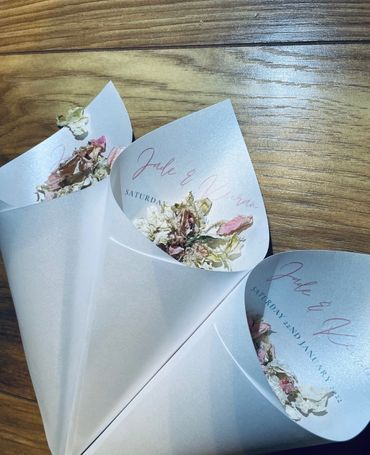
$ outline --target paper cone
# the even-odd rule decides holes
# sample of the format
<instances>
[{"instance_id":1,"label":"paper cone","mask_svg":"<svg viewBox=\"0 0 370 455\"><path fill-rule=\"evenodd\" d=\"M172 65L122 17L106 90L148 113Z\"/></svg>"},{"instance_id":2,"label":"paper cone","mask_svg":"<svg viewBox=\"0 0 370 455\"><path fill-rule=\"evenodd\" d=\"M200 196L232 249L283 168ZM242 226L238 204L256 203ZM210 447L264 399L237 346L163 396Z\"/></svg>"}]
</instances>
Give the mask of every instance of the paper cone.
<instances>
[{"instance_id":1,"label":"paper cone","mask_svg":"<svg viewBox=\"0 0 370 455\"><path fill-rule=\"evenodd\" d=\"M92 442L116 416L140 391L247 273L247 267L252 267L264 257L268 244L267 220L258 184L230 103L221 103L163 127L132 144L118 159L111 174L104 228L98 261L99 265L90 305L88 341L82 363L79 395L71 425L73 434L70 438L67 453L81 452L86 447L86 441ZM205 157L214 152L215 138L220 150L232 149L237 161L225 169L216 161L209 160L206 177L212 172L221 171L226 182L236 174L239 182L239 195L253 199L257 208L230 208L230 202L226 197L214 206L221 218L251 209L256 219L249 247L247 242L239 271L221 272L194 269L180 264L143 236L131 222L136 214L145 212L152 197L164 201L182 199L190 190L194 190L194 183L185 189L171 181L161 185L161 171L148 172L134 182L130 178L138 167L138 156L153 143L158 151L158 159L164 163L169 161L168 154L173 154L173 145L176 141L175 163L183 170L183 159L193 169L199 161L199 153L192 152L200 149ZM130 191L150 193L150 200L125 196L129 184ZM199 172L199 179L204 179L204 173ZM191 136L192 150L188 149ZM222 117L224 125L218 124ZM178 178L177 173L169 176ZM242 172L237 168L245 166Z\"/></svg>"},{"instance_id":2,"label":"paper cone","mask_svg":"<svg viewBox=\"0 0 370 455\"><path fill-rule=\"evenodd\" d=\"M20 195L14 194L7 168L20 179L22 160L33 160L35 169L42 154L38 149L31 151L1 169L7 180L0 195L1 199L17 208L4 210L0 214L1 244L31 374L40 406L50 447L55 455L81 453L91 444L124 407L128 405L243 278L266 254L268 243L268 226L263 202L253 169L230 103L224 102L182 119L147 135L130 146L117 160L109 178L89 188L49 202L31 205L30 192L38 184L46 179L55 165L45 165L41 171L27 173L25 190ZM254 216L253 228L248 233L242 254L235 262L235 272L212 271L195 269L180 264L161 250L133 226L133 218L144 213L153 198L172 203L184 197L191 190L196 197L209 197L214 199L213 211L215 219L227 219L239 214L249 214ZM126 127L114 125L114 118L110 122L110 135L101 130L111 145L124 144L132 134L123 112L115 117ZM158 161L146 164L146 168L136 178L137 169L143 166L142 151L155 147ZM231 161L228 166L223 156L226 150L230 155ZM177 171L170 172L167 163L172 161ZM146 191L145 198L131 196L131 190L135 195ZM56 135L71 134L63 130ZM55 142L63 139L52 137Z\"/></svg>"},{"instance_id":3,"label":"paper cone","mask_svg":"<svg viewBox=\"0 0 370 455\"><path fill-rule=\"evenodd\" d=\"M0 169L0 197L3 201L0 214L0 239L2 253L14 302L28 364L43 420L49 445L54 454L64 453L69 421L76 392L76 378L79 372L82 349L85 343L86 319L89 303L90 279L89 271L96 269L95 244L101 230L106 199L108 181L101 182L90 188L53 201L36 204L36 186L44 181L59 162L69 156L75 147L80 147L82 141L77 141L67 128L63 128L45 141ZM126 109L114 87L110 82L86 109L90 117L89 134L84 143L105 133L109 149L113 145L127 145L131 142L132 132Z\"/></svg>"},{"instance_id":4,"label":"paper cone","mask_svg":"<svg viewBox=\"0 0 370 455\"><path fill-rule=\"evenodd\" d=\"M241 451L252 454L345 440L357 435L368 423L370 411L368 398L368 370L358 362L368 363L369 332L365 330L369 321L369 284L366 276L370 263L369 257L357 253L327 252L296 252L279 254L264 261L238 286L127 407L84 454L89 455L120 455L128 453L142 454L153 453L160 455L206 455L237 453ZM329 382L336 395L330 397L326 415L303 417L298 423L291 420L268 384L257 358L246 320L246 314L263 314L264 319L270 322L277 335L274 339L276 355L289 364L300 380L304 378L318 386L326 382L327 377L319 367L323 362L332 376ZM308 308L295 309L302 302L297 301L289 279L268 281L273 275L282 274L282 267L292 262L303 262L305 267L300 277L317 281L305 305L314 306L318 298L326 299L330 296L335 306L325 306L329 313L324 316L324 321L338 314L351 318L351 332L341 329L340 335L331 335L343 344L350 334L362 334L353 346L334 345L325 333L314 335L321 314L308 321L298 315ZM299 325L301 340L291 334L283 323L288 320ZM319 364L296 342L302 343L303 339L313 345ZM276 313L277 307L285 315L281 319ZM353 285L351 289L346 285L349 279ZM257 297L255 287L261 292Z\"/></svg>"}]
</instances>

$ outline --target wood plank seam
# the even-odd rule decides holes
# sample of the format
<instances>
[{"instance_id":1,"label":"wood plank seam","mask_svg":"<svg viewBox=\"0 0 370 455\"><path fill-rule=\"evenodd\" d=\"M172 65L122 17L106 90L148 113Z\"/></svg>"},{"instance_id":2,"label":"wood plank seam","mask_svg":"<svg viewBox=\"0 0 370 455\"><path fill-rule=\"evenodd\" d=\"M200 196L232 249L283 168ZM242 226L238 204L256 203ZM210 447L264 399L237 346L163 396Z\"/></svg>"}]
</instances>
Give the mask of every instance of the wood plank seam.
<instances>
[{"instance_id":1,"label":"wood plank seam","mask_svg":"<svg viewBox=\"0 0 370 455\"><path fill-rule=\"evenodd\" d=\"M194 45L190 44L178 45L158 45L123 47L106 48L102 47L92 48L51 49L44 50L10 51L2 51L0 48L0 56L25 55L56 54L72 53L113 52L151 51L171 50L204 49L246 48L273 47L317 46L340 45L340 46L363 45L365 46L370 45L370 39L361 39L349 40L336 40L330 41L320 40L295 41L291 42L287 41L268 42L270 41L261 42L220 44L204 44Z\"/></svg>"}]
</instances>

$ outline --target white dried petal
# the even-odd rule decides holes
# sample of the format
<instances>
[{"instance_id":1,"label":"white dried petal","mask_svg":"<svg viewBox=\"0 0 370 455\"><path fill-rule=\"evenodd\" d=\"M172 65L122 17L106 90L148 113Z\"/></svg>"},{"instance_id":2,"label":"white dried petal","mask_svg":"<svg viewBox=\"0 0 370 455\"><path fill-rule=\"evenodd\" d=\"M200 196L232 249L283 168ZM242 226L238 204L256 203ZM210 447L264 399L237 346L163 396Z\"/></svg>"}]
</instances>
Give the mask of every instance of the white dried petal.
<instances>
[{"instance_id":1,"label":"white dried petal","mask_svg":"<svg viewBox=\"0 0 370 455\"><path fill-rule=\"evenodd\" d=\"M154 235L154 239L153 240L156 245L160 245L161 244L165 245L166 244L168 240L168 236L170 232L169 230L163 230L158 232Z\"/></svg>"},{"instance_id":2,"label":"white dried petal","mask_svg":"<svg viewBox=\"0 0 370 455\"><path fill-rule=\"evenodd\" d=\"M285 410L288 415L292 420L297 421L301 420L302 416L303 417L301 412L299 410L292 406L285 406Z\"/></svg>"},{"instance_id":3,"label":"white dried petal","mask_svg":"<svg viewBox=\"0 0 370 455\"><path fill-rule=\"evenodd\" d=\"M88 133L88 129L87 127L89 120L88 116L85 113L83 107L76 107L69 109L66 115L59 115L56 117L57 127L68 127L74 136L78 139L86 137Z\"/></svg>"}]
</instances>

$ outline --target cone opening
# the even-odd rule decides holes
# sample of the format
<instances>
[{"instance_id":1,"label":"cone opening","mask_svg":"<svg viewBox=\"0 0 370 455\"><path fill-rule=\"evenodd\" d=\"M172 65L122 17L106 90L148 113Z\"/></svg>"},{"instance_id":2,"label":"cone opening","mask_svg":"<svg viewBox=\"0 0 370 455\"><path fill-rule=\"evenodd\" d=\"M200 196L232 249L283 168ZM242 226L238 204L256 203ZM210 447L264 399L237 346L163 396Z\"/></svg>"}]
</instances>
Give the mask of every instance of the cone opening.
<instances>
[{"instance_id":1,"label":"cone opening","mask_svg":"<svg viewBox=\"0 0 370 455\"><path fill-rule=\"evenodd\" d=\"M141 232L170 257L188 266L223 271L245 271L257 264L266 254L269 238L266 213L256 177L230 103L224 102L190 115L158 129L137 140L117 159L111 174L112 191L118 205L125 214ZM220 118L226 119L225 124L220 126ZM227 154L220 151L227 150Z\"/></svg>"},{"instance_id":2,"label":"cone opening","mask_svg":"<svg viewBox=\"0 0 370 455\"><path fill-rule=\"evenodd\" d=\"M3 208L7 209L18 208L36 204L41 201L50 201L90 187L108 177L112 165L122 148L130 143L132 139L132 131L127 112L119 95L112 83L108 83L87 107L85 111L89 119L88 126L88 134L80 138L74 136L68 128L64 127L42 142L0 168L0 198ZM105 115L108 110L109 116Z\"/></svg>"},{"instance_id":3,"label":"cone opening","mask_svg":"<svg viewBox=\"0 0 370 455\"><path fill-rule=\"evenodd\" d=\"M342 285L345 283L343 273L356 276L370 258L352 253L320 252L294 252L277 255L267 259L253 270L247 281L245 299L246 326L255 350L255 358L266 378L265 385L272 389L286 414L300 426L321 437L335 441L347 440L355 436L365 428L369 420L368 394L369 378L366 362L366 348L362 343L358 344L356 330L366 330L363 320L369 317L369 310L364 306L360 310L348 303L354 296ZM281 276L287 274L288 265L296 268L304 263L304 277L314 277L300 282L306 286L297 289L311 289L311 294L292 292L292 278ZM336 301L335 315L331 314L329 302ZM321 268L329 269L325 276L319 272ZM367 292L363 287L360 292L364 299ZM344 262L348 262L347 267L343 268ZM353 331L348 330L352 325Z\"/></svg>"}]
</instances>

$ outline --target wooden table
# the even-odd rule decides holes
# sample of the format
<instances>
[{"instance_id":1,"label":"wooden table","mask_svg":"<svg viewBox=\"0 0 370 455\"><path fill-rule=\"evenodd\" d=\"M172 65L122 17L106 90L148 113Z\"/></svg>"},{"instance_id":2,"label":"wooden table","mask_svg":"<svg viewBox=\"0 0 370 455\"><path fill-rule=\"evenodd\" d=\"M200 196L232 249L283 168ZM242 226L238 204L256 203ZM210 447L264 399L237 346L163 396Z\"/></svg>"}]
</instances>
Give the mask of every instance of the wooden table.
<instances>
[{"instance_id":1,"label":"wooden table","mask_svg":"<svg viewBox=\"0 0 370 455\"><path fill-rule=\"evenodd\" d=\"M231 98L261 186L269 216L274 252L302 248L331 249L370 253L370 1L308 1L234 0L202 1L148 0L100 1L74 0L2 0L0 8L0 166L56 131L54 114L63 111L72 104L85 105L111 78L117 86L131 115L136 137L172 120L226 98ZM0 454L5 455L41 455L50 453L46 444L39 413L26 365L13 306L5 274L1 268L0 277L0 405ZM368 430L353 441L339 446L359 455L369 435ZM322 448L322 453L337 453L337 445ZM308 448L293 453L309 453Z\"/></svg>"}]
</instances>

